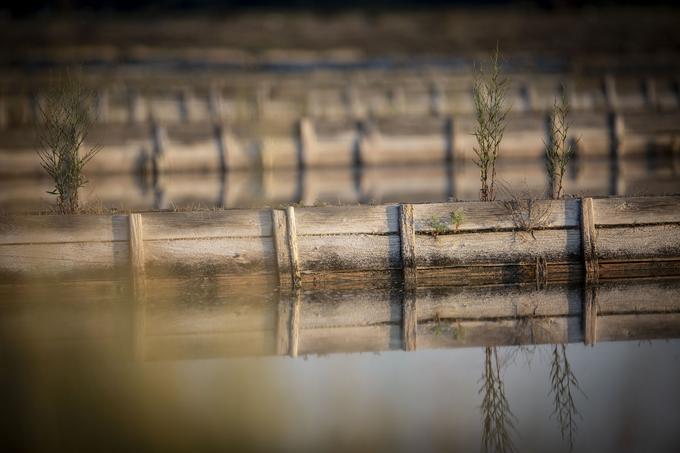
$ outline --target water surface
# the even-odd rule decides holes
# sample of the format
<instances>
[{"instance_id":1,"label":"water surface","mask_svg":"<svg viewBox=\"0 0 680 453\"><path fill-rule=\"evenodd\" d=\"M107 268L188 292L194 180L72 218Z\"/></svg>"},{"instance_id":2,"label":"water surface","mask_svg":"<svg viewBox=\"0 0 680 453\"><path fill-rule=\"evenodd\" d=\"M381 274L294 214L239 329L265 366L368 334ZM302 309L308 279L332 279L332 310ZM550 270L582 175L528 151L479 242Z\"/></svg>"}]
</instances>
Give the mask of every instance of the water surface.
<instances>
[{"instance_id":1,"label":"water surface","mask_svg":"<svg viewBox=\"0 0 680 453\"><path fill-rule=\"evenodd\" d=\"M121 291L95 283L86 290L63 282L13 287L0 304L3 347L0 364L4 441L11 449L179 451L240 449L271 451L367 450L416 451L479 451L485 440L506 429L505 451L570 451L570 441L574 451L677 451L680 446L680 337L675 281L645 282L606 289L598 317L599 341L592 347L583 345L580 287L439 288L418 293L420 315L417 351L401 351L401 297L396 290L303 294L299 312L300 356L277 355L277 321L286 298L268 288L238 297L210 281L193 280L172 286L170 292L148 300L140 333L139 312ZM537 317L475 314L474 307L480 303L515 306L541 297L566 315ZM672 296L639 306L640 294ZM425 312L433 294L440 299L432 319ZM506 421L492 415L492 408L501 409ZM559 344L542 344L557 339Z\"/></svg>"}]
</instances>

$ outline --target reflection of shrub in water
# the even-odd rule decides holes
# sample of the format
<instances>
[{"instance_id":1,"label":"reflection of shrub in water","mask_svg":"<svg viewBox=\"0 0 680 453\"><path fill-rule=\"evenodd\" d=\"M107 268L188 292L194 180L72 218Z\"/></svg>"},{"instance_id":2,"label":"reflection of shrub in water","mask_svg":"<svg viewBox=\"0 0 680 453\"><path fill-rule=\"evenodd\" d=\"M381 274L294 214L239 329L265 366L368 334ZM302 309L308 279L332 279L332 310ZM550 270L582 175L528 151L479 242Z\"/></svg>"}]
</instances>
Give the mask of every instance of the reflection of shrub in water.
<instances>
[{"instance_id":1,"label":"reflection of shrub in water","mask_svg":"<svg viewBox=\"0 0 680 453\"><path fill-rule=\"evenodd\" d=\"M568 441L570 451L573 451L577 426L576 417L582 417L577 410L573 396L573 388L583 393L571 368L566 353L566 347L563 343L562 345L555 345L553 349L550 374L551 384L551 393L554 399L554 408L552 416L556 417L560 427L562 439Z\"/></svg>"},{"instance_id":2,"label":"reflection of shrub in water","mask_svg":"<svg viewBox=\"0 0 680 453\"><path fill-rule=\"evenodd\" d=\"M511 411L505 393L497 351L495 347L486 347L485 352L485 363L480 392L484 394L481 408L482 414L482 452L516 452L511 436L511 432L514 428L514 416Z\"/></svg>"}]
</instances>

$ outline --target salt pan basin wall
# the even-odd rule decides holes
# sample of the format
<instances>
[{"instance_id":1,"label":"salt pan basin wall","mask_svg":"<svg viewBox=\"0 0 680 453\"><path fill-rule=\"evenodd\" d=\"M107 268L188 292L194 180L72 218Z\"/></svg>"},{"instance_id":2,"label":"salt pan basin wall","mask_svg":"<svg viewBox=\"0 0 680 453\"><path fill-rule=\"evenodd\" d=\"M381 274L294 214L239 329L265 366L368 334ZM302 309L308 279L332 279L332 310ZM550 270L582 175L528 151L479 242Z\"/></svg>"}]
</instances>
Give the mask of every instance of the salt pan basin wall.
<instances>
[{"instance_id":1,"label":"salt pan basin wall","mask_svg":"<svg viewBox=\"0 0 680 453\"><path fill-rule=\"evenodd\" d=\"M543 283L680 275L680 196L659 197L580 199L503 202L466 202L402 205L311 207L277 209L139 213L127 215L87 215L73 216L37 215L0 217L0 280L6 284L38 277L65 280L126 280L131 269L138 280L151 281L173 275L205 275L230 281L233 285L323 288L350 286L391 287L408 279L408 286L432 286L532 282Z\"/></svg>"}]
</instances>

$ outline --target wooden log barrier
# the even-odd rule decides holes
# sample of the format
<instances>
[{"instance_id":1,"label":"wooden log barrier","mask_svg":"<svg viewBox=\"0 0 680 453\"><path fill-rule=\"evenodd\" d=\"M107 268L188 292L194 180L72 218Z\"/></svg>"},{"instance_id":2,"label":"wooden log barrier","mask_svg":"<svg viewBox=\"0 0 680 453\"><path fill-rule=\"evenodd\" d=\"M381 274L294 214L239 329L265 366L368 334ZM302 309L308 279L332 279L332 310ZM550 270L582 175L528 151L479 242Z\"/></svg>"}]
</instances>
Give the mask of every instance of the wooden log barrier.
<instances>
[{"instance_id":1,"label":"wooden log barrier","mask_svg":"<svg viewBox=\"0 0 680 453\"><path fill-rule=\"evenodd\" d=\"M92 130L84 147L98 147L101 151L86 167L88 173L138 173L153 167L159 173L198 172L221 172L226 169L263 168L351 167L358 163L369 166L439 163L454 159L460 161L473 159L476 142L473 132L476 120L470 115L459 115L454 117L435 117L417 116L393 117L367 122L345 121L338 124L320 119L303 118L296 127L264 124L260 131L251 124L232 127L249 129L238 136L230 129L215 126L210 120L190 125L177 124L170 127L157 123L150 127L130 125L101 126ZM578 141L578 159L607 158L619 159L626 156L648 157L651 151L671 150L680 132L678 112L626 113L577 113L571 122L569 140ZM545 150L546 123L544 114L519 113L510 116L500 148L501 155L508 160L542 160ZM43 174L37 152L36 129L4 130L0 135L0 175L34 175Z\"/></svg>"},{"instance_id":2,"label":"wooden log barrier","mask_svg":"<svg viewBox=\"0 0 680 453\"><path fill-rule=\"evenodd\" d=\"M441 116L453 114L469 114L474 112L471 92L472 74L457 74L443 71L433 74L436 80L394 70L380 74L380 80L347 83L346 72L330 71L323 80L296 76L290 79L279 73L266 72L242 79L234 74L229 75L227 85L239 85L238 94L226 92L218 86L225 84L225 77L203 79L179 74L161 78L148 75L142 79L116 74L118 88L109 88L110 80L91 83L97 91L97 121L104 124L126 123L141 124L152 118L164 124L178 124L210 120L219 123L258 118L296 120L303 114L319 117L354 120L367 116L388 116L396 114ZM568 85L568 97L574 111L651 111L661 108L667 110L678 109L677 100L668 84L659 84L655 73L626 76L576 76L568 74L543 74L515 73L507 97L512 111L543 113L550 111L556 94L555 86ZM12 115L12 125L32 123L39 119L38 109L30 107L34 98L40 98L46 89L46 81L36 76L30 83L34 87L28 92L5 95L0 102L0 128L8 126L10 105L21 111ZM2 82L6 94L12 92L15 81L10 77ZM370 71L361 77L374 78ZM277 94L273 96L270 92L275 85Z\"/></svg>"},{"instance_id":3,"label":"wooden log barrier","mask_svg":"<svg viewBox=\"0 0 680 453\"><path fill-rule=\"evenodd\" d=\"M544 259L546 283L568 281L581 282L587 273L600 275L598 280L676 275L680 272L680 196L592 198L592 219L598 251L584 266L582 211L591 202L575 199L510 202L469 202L413 204L414 260L418 286L469 285L499 283L536 283L536 259ZM271 209L182 212L142 212L146 276L155 278L174 273L190 275L218 275L241 285L275 285L285 271L285 253L280 246L280 213L273 222ZM286 208L286 244L288 248L292 286L311 288L371 285L392 287L404 279L399 205ZM46 216L0 216L0 278L10 281L38 275L81 280L109 277L129 265L127 216L114 215ZM407 265L407 277L411 280L412 268Z\"/></svg>"}]
</instances>

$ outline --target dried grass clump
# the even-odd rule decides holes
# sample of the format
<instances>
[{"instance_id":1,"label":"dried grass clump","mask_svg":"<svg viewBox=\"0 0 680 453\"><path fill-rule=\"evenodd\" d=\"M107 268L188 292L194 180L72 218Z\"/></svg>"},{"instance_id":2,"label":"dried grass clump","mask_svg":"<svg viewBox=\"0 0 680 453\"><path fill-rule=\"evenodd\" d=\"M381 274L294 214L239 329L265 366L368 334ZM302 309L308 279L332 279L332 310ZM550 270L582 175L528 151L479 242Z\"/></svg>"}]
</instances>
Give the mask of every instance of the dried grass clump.
<instances>
[{"instance_id":1,"label":"dried grass clump","mask_svg":"<svg viewBox=\"0 0 680 453\"><path fill-rule=\"evenodd\" d=\"M506 186L502 186L503 195L506 199L501 202L512 222L515 229L528 233L535 239L534 232L549 225L551 209L552 204L550 200L542 200L531 196L528 191L522 192L513 191Z\"/></svg>"},{"instance_id":2,"label":"dried grass clump","mask_svg":"<svg viewBox=\"0 0 680 453\"><path fill-rule=\"evenodd\" d=\"M73 214L78 212L79 208L78 190L88 182L83 175L84 166L98 153L98 148L92 148L82 153L81 148L94 122L93 105L94 94L83 86L78 76L72 72L67 72L56 79L48 91L44 103L40 107L41 126L39 136L41 147L38 152L42 167L54 182L54 189L48 193L57 195L57 210L63 214Z\"/></svg>"}]
</instances>

